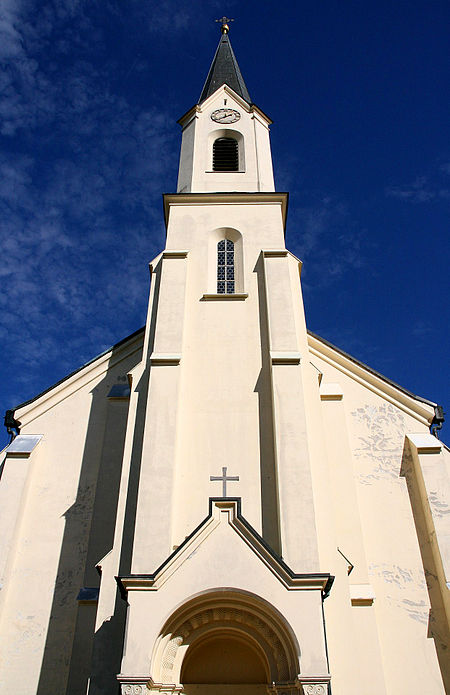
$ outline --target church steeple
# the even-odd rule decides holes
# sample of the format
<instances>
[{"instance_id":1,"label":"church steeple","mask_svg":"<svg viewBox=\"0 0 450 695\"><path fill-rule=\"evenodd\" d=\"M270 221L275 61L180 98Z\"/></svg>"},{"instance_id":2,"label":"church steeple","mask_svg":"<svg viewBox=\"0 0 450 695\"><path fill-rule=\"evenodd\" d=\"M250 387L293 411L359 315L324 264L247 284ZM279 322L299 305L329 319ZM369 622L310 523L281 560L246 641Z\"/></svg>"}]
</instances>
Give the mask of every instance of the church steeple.
<instances>
[{"instance_id":1,"label":"church steeple","mask_svg":"<svg viewBox=\"0 0 450 695\"><path fill-rule=\"evenodd\" d=\"M234 92L244 99L247 103L251 104L251 99L232 48L228 33L228 25L225 23L226 17L216 21L222 21L222 34L198 103L200 104L211 95L220 87L225 84L232 88Z\"/></svg>"},{"instance_id":2,"label":"church steeple","mask_svg":"<svg viewBox=\"0 0 450 695\"><path fill-rule=\"evenodd\" d=\"M269 135L270 119L252 102L232 49L228 35L228 18L222 17L222 34L198 103L179 120L183 130L177 190L178 193L222 192L274 192L274 184Z\"/></svg>"}]
</instances>

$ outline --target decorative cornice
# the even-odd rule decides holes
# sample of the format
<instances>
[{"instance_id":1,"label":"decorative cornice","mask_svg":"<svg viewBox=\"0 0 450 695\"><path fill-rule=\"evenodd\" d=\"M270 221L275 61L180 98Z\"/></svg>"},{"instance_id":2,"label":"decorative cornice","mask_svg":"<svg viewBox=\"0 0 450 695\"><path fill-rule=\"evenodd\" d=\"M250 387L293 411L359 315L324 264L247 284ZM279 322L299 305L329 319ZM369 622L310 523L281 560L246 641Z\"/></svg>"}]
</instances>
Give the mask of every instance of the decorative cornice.
<instances>
[{"instance_id":1,"label":"decorative cornice","mask_svg":"<svg viewBox=\"0 0 450 695\"><path fill-rule=\"evenodd\" d=\"M343 399L343 392L342 388L338 383L322 382L320 385L319 395L321 400L326 401L332 400L334 401Z\"/></svg>"},{"instance_id":2,"label":"decorative cornice","mask_svg":"<svg viewBox=\"0 0 450 695\"><path fill-rule=\"evenodd\" d=\"M162 253L162 258L164 259L168 259L172 258L179 259L187 258L189 252L186 250L175 250L165 249Z\"/></svg>"},{"instance_id":3,"label":"decorative cornice","mask_svg":"<svg viewBox=\"0 0 450 695\"><path fill-rule=\"evenodd\" d=\"M288 192L216 192L212 193L179 193L163 194L163 203L166 228L168 224L169 210L170 206L183 205L247 205L280 204L284 230L286 223L289 196Z\"/></svg>"},{"instance_id":4,"label":"decorative cornice","mask_svg":"<svg viewBox=\"0 0 450 695\"><path fill-rule=\"evenodd\" d=\"M301 360L301 356L299 352L293 351L270 351L270 356L272 365L296 365L300 364Z\"/></svg>"},{"instance_id":5,"label":"decorative cornice","mask_svg":"<svg viewBox=\"0 0 450 695\"><path fill-rule=\"evenodd\" d=\"M264 258L281 257L286 257L290 254L289 253L287 249L267 249L269 250L264 250L262 251Z\"/></svg>"},{"instance_id":6,"label":"decorative cornice","mask_svg":"<svg viewBox=\"0 0 450 695\"><path fill-rule=\"evenodd\" d=\"M262 254L263 258L274 258L289 257L293 259L299 264L299 269L300 273L303 263L300 259L287 249L263 249Z\"/></svg>"},{"instance_id":7,"label":"decorative cornice","mask_svg":"<svg viewBox=\"0 0 450 695\"><path fill-rule=\"evenodd\" d=\"M356 585L350 585L350 590L351 606L371 606L375 599L375 593L373 588L371 584L360 584Z\"/></svg>"},{"instance_id":8,"label":"decorative cornice","mask_svg":"<svg viewBox=\"0 0 450 695\"><path fill-rule=\"evenodd\" d=\"M406 435L411 444L417 449L418 454L433 454L440 453L442 449L442 443L434 436L430 434L426 433L418 433L416 434L412 433Z\"/></svg>"},{"instance_id":9,"label":"decorative cornice","mask_svg":"<svg viewBox=\"0 0 450 695\"><path fill-rule=\"evenodd\" d=\"M165 366L170 365L179 365L181 360L181 354L161 353L152 353L150 357L150 362L152 366L161 365Z\"/></svg>"}]
</instances>

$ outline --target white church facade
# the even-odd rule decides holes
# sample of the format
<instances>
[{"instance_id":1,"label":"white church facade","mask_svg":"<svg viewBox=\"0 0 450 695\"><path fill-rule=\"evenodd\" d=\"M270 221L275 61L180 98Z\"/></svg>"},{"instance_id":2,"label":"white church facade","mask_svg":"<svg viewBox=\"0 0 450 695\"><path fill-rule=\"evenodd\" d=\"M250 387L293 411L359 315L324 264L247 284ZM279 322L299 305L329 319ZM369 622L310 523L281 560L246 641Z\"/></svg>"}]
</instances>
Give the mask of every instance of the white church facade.
<instances>
[{"instance_id":1,"label":"white church facade","mask_svg":"<svg viewBox=\"0 0 450 695\"><path fill-rule=\"evenodd\" d=\"M450 510L450 452L431 432L441 425L441 408L417 397L307 330L301 294L301 261L285 248L285 229L288 195L275 191L269 135L270 119L251 101L225 26L199 102L180 119L182 138L177 193L164 195L167 246L151 263L151 283L146 326L7 416L7 424L15 436L3 453L0 486L0 691L17 695L143 695L151 692L196 695L440 695L450 692Z\"/></svg>"}]
</instances>

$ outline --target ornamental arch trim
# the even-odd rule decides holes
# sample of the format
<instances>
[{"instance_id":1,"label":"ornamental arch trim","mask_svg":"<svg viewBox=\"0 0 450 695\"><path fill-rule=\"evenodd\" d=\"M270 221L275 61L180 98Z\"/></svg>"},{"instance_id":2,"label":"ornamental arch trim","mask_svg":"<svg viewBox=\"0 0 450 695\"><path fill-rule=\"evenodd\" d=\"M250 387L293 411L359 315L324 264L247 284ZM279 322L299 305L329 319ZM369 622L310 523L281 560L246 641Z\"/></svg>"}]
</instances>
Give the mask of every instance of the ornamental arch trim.
<instances>
[{"instance_id":1,"label":"ornamental arch trim","mask_svg":"<svg viewBox=\"0 0 450 695\"><path fill-rule=\"evenodd\" d=\"M239 635L250 643L256 644L264 655L271 683L290 682L295 681L300 670L300 650L293 631L282 615L269 603L256 595L230 588L210 591L199 595L189 600L178 608L165 623L155 644L151 660L151 672L153 681L169 685L180 686L183 662L188 649L198 641L217 634Z\"/></svg>"}]
</instances>

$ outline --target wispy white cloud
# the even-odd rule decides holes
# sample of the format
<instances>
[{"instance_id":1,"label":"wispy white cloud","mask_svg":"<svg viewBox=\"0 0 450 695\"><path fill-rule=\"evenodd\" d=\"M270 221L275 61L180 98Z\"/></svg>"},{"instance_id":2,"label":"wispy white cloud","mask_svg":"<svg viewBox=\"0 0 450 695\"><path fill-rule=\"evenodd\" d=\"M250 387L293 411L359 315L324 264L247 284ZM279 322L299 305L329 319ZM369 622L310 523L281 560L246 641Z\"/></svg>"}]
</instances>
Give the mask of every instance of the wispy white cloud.
<instances>
[{"instance_id":1,"label":"wispy white cloud","mask_svg":"<svg viewBox=\"0 0 450 695\"><path fill-rule=\"evenodd\" d=\"M428 322L421 320L415 322L412 326L411 331L412 335L416 338L424 338L428 339L434 333L436 329Z\"/></svg>"},{"instance_id":2,"label":"wispy white cloud","mask_svg":"<svg viewBox=\"0 0 450 695\"><path fill-rule=\"evenodd\" d=\"M305 262L305 272L303 280L303 288L307 293L312 286L316 289L329 286L345 273L358 270L366 266L369 253L368 244L364 237L364 230L360 228L351 213L348 204L338 197L325 195L317 198L315 203L296 209L289 223L290 248Z\"/></svg>"},{"instance_id":3,"label":"wispy white cloud","mask_svg":"<svg viewBox=\"0 0 450 695\"><path fill-rule=\"evenodd\" d=\"M0 5L0 59L19 57L23 55L23 51L22 36L20 30L21 17L25 7L25 3L18 0L4 0Z\"/></svg>"},{"instance_id":4,"label":"wispy white cloud","mask_svg":"<svg viewBox=\"0 0 450 695\"><path fill-rule=\"evenodd\" d=\"M49 384L42 372L48 370L54 381L141 325L145 318L148 284L147 263L163 246L163 226L160 197L162 190L173 190L179 143L173 116L162 108L140 106L112 90L114 67L89 60L89 42L99 40L99 31L85 14L86 2L71 2L60 5L33 2L5 0L0 7L0 61L5 69L1 73L0 130L5 146L0 157L0 275L3 291L0 295L0 340L16 385L3 407L17 405L9 399L24 400ZM74 61L64 58L76 43L81 57Z\"/></svg>"},{"instance_id":5,"label":"wispy white cloud","mask_svg":"<svg viewBox=\"0 0 450 695\"><path fill-rule=\"evenodd\" d=\"M222 0L193 0L188 4L182 5L175 0L160 0L156 12L154 4L148 3L143 3L142 0L130 0L133 7L133 12L147 28L150 33L167 34L167 32L176 33L180 33L189 29L194 22L198 22L198 18L202 16L214 16L218 11L221 17L224 11L224 6ZM227 12L237 4L237 0L227 0Z\"/></svg>"},{"instance_id":6,"label":"wispy white cloud","mask_svg":"<svg viewBox=\"0 0 450 695\"><path fill-rule=\"evenodd\" d=\"M399 199L406 202L417 203L422 203L450 199L450 187L447 176L450 175L450 163L447 162L440 165L432 175L425 175L416 177L412 183L387 187L385 191L387 196Z\"/></svg>"}]
</instances>

